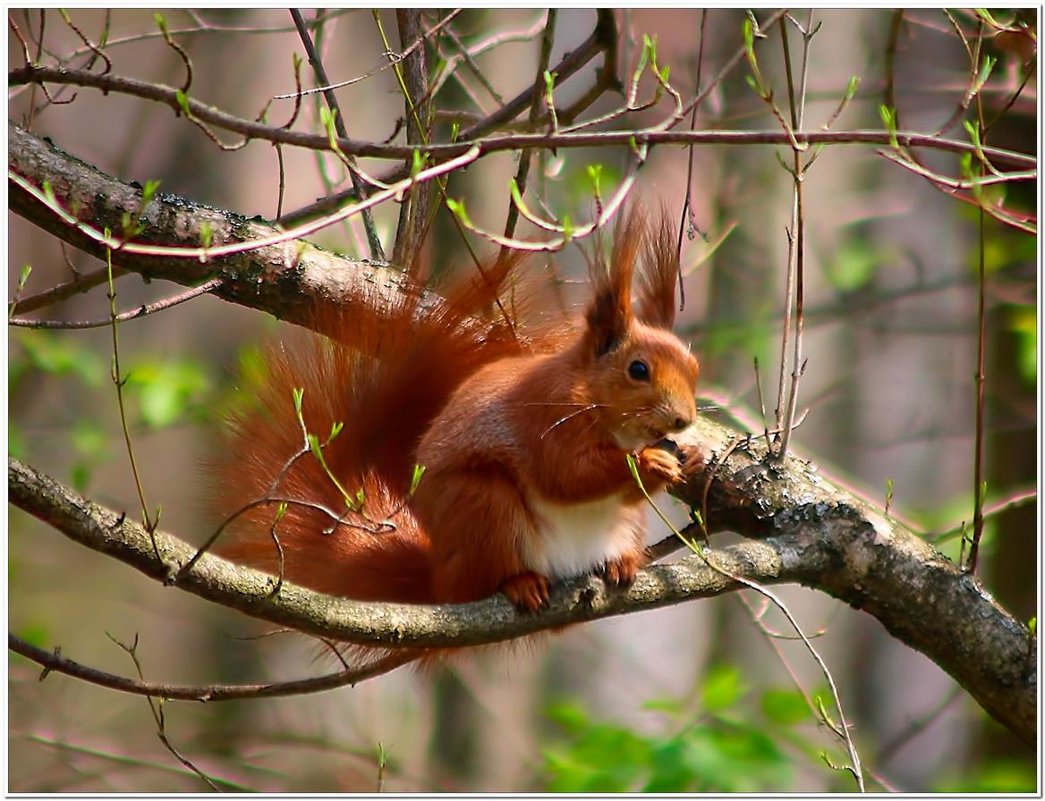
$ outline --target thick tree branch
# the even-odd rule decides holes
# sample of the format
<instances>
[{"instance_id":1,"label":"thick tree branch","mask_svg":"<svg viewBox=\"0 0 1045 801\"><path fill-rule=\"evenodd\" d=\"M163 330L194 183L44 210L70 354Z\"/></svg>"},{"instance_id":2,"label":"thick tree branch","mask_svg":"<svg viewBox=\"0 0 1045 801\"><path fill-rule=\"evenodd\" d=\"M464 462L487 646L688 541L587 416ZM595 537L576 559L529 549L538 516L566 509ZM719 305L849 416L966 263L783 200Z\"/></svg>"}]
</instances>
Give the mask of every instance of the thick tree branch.
<instances>
[{"instance_id":1,"label":"thick tree branch","mask_svg":"<svg viewBox=\"0 0 1045 801\"><path fill-rule=\"evenodd\" d=\"M705 419L696 426L691 441L714 467L705 507L702 475L677 494L703 513L711 531L731 529L753 539L713 553L713 558L727 573L766 583L789 581L820 589L877 617L896 638L925 654L960 682L989 713L1029 742L1035 737L1036 645L1027 628L999 608L973 576L962 574L953 564L896 521L882 516L868 503L820 478L810 465L793 459L766 464L762 441L731 448L736 434ZM608 593L599 579L582 579L562 584L546 614L520 617L502 597L464 606L422 607L353 604L288 586L270 600L271 578L207 556L185 580L184 589L275 623L352 642L377 642L391 646L432 647L499 641L554 626L666 605L736 589L734 580L696 559L646 570L628 593ZM160 194L143 210L140 190L93 169L33 135L9 125L10 169L41 187L46 180L60 203L94 226L120 230L125 213L143 225L138 240L197 247L205 225L211 229L213 243L250 241L276 231L265 223ZM192 259L113 254L117 266L191 286L217 276L224 280L214 294L297 323L306 321L311 306L343 296L346 285L382 283L394 292L400 279L394 271L337 257L305 243L293 242L244 252L203 264ZM16 504L92 548L110 554L161 580L191 557L194 549L182 541L157 533L165 563L157 563L147 534L139 527L12 460L9 473L10 495ZM63 240L100 256L102 248L11 182L11 209ZM713 464L729 451L724 465Z\"/></svg>"},{"instance_id":2,"label":"thick tree branch","mask_svg":"<svg viewBox=\"0 0 1045 801\"><path fill-rule=\"evenodd\" d=\"M702 505L705 481L711 478L705 517L713 530L732 529L753 539L671 564L647 568L627 592L610 591L599 578L585 577L561 583L540 615L521 615L500 595L472 604L432 606L357 602L325 596L287 584L272 598L274 578L206 554L178 585L192 593L279 625L347 642L397 648L464 646L502 641L562 625L650 609L740 589L734 576L766 584L795 582L824 591L875 616L897 638L931 658L969 691L987 712L1030 743L1036 732L1036 648L1029 631L994 602L974 577L960 572L952 563L898 523L878 514L864 501L821 478L810 464L790 457L779 462L764 462L764 442L736 448L738 434L705 418L692 428L683 444L700 449L711 466L677 493L698 509ZM86 546L112 556L159 580L168 581L196 552L190 545L166 533L155 533L162 561L156 559L148 532L122 514L100 506L15 460L9 459L9 494L13 503Z\"/></svg>"},{"instance_id":3,"label":"thick tree branch","mask_svg":"<svg viewBox=\"0 0 1045 801\"><path fill-rule=\"evenodd\" d=\"M196 248L203 242L205 230L212 244L240 243L272 236L280 231L257 216L251 219L160 192L143 208L141 187L123 183L62 151L49 142L9 123L9 169L37 186L49 185L60 205L97 230L123 231L124 219L133 220L140 228L133 241ZM153 279L167 280L190 287L217 277L223 280L211 293L231 302L245 305L297 324L311 318L314 307L346 297L350 288L363 285L396 287L402 275L382 265L349 259L297 240L201 262L197 259L141 255L114 250L113 265ZM9 180L9 208L52 235L103 260L106 248L57 216L50 208Z\"/></svg>"},{"instance_id":4,"label":"thick tree branch","mask_svg":"<svg viewBox=\"0 0 1045 801\"><path fill-rule=\"evenodd\" d=\"M330 597L285 582L276 597L271 595L276 578L206 553L176 585L191 593L264 620L311 634L351 643L381 647L433 648L471 646L502 641L559 626L673 604L699 597L710 597L739 587L735 580L695 559L650 569L628 592L609 592L601 579L590 577L562 583L541 615L520 614L502 595L470 604L430 606L387 603L365 603ZM17 460L9 458L9 498L14 505L39 518L82 545L115 558L160 581L167 582L197 553L195 547L163 531L154 533L161 559L157 559L148 531L124 514L102 506ZM775 543L750 541L714 552L716 563L727 572L767 583L782 581L781 548Z\"/></svg>"},{"instance_id":5,"label":"thick tree branch","mask_svg":"<svg viewBox=\"0 0 1045 801\"><path fill-rule=\"evenodd\" d=\"M881 513L872 503L822 476L810 461L789 457L780 461L769 459L765 442L704 419L678 439L681 445L699 449L710 466L707 472L673 493L703 514L711 531L731 530L749 537L799 548L789 561L796 569L782 577L827 593L876 617L896 639L926 655L957 680L990 714L1032 744L1036 733L1037 645L1028 628L998 605L975 576L966 573L900 522ZM723 465L715 465L726 453L729 457Z\"/></svg>"}]
</instances>

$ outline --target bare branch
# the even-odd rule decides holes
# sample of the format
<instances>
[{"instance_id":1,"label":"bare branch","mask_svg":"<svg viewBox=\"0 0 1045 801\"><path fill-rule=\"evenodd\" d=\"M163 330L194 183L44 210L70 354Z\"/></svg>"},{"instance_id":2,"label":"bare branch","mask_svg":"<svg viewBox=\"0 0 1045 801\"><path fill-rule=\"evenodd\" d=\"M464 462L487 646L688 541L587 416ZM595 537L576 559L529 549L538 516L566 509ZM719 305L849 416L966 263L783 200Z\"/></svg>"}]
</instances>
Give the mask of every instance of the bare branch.
<instances>
[{"instance_id":1,"label":"bare branch","mask_svg":"<svg viewBox=\"0 0 1045 801\"><path fill-rule=\"evenodd\" d=\"M891 145L894 136L889 131L879 130L785 132L781 131L732 131L724 130L694 131L658 130L637 134L631 131L558 134L510 134L486 138L487 132L507 120L488 118L463 131L458 143L434 144L419 148L338 138L337 145L342 152L357 156L401 160L411 159L416 149L426 151L437 162L463 155L474 145L480 146L480 155L514 149L608 146L629 146L633 140L638 144L864 144ZM27 82L69 84L132 95L164 103L176 111L181 111L176 89L117 76L31 65L10 71L8 83L15 85ZM237 117L188 97L186 102L190 112L196 119L242 134L249 138L319 150L331 150L330 139L326 135L292 131ZM902 147L923 147L952 152L988 156L992 162L1022 169L1035 169L1035 156L993 147L977 147L971 143L917 132L897 131L894 138ZM705 95L706 90L684 108L684 112ZM507 117L508 121L525 109L525 105ZM532 88L523 93L529 102Z\"/></svg>"},{"instance_id":2,"label":"bare branch","mask_svg":"<svg viewBox=\"0 0 1045 801\"><path fill-rule=\"evenodd\" d=\"M299 10L292 8L290 12L311 65L315 73L317 81L322 87L329 87L330 82L320 56L313 43L307 27ZM335 129L342 140L349 140L344 117L332 88L323 88L323 95L332 116ZM382 261L386 258L369 210L364 210L362 214L363 225L367 235L371 259ZM349 155L347 164L354 191L359 199L365 201L368 195L365 184L361 179L353 158Z\"/></svg>"},{"instance_id":3,"label":"bare branch","mask_svg":"<svg viewBox=\"0 0 1045 801\"><path fill-rule=\"evenodd\" d=\"M347 667L343 670L322 676L294 681L231 685L184 685L153 683L116 675L87 666L65 657L59 649L48 651L37 647L9 633L9 649L43 666L46 672L57 672L122 692L157 698L203 702L245 699L281 697L310 694L355 684L389 672L416 659L409 651L399 651L362 667Z\"/></svg>"}]
</instances>

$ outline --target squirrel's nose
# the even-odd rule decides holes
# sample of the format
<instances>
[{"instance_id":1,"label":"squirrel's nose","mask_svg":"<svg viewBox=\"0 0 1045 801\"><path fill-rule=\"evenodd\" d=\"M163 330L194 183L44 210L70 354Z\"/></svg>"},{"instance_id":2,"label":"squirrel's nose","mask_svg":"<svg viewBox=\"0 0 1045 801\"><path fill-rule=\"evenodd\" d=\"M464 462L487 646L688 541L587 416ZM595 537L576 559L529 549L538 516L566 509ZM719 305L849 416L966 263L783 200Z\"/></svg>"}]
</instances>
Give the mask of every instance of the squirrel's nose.
<instances>
[{"instance_id":1,"label":"squirrel's nose","mask_svg":"<svg viewBox=\"0 0 1045 801\"><path fill-rule=\"evenodd\" d=\"M685 429L691 424L691 420L687 417L678 414L674 419L673 424L671 427L671 431L676 433Z\"/></svg>"}]
</instances>

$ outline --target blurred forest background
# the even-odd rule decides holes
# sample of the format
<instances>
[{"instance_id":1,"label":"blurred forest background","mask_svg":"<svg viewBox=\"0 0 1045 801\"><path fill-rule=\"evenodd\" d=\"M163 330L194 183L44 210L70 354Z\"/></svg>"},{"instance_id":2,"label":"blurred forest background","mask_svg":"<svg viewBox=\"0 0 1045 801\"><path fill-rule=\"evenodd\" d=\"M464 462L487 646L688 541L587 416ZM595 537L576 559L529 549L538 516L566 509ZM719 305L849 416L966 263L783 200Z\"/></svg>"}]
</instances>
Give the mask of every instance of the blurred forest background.
<instances>
[{"instance_id":1,"label":"blurred forest background","mask_svg":"<svg viewBox=\"0 0 1045 801\"><path fill-rule=\"evenodd\" d=\"M401 670L350 689L287 699L165 705L165 736L191 763L225 787L267 791L744 790L853 791L853 778L826 765L845 761L839 743L811 714L794 683L823 696L823 677L800 644L765 633L787 629L773 610L757 625L758 598L733 595L574 628L554 640L504 654L480 654L427 675ZM973 517L978 267L981 251L986 263L986 506L990 509L978 572L1001 603L1022 621L1037 615L1037 236L979 213L975 204L880 155L888 146L848 144L824 147L804 177L806 364L799 400L808 413L793 439L799 452L886 505L958 560L961 540L955 529ZM817 9L809 42L804 129L820 130L859 79L831 130L883 129L882 105L895 110L898 128L969 140L962 120L993 119L988 144L1030 154L1037 153L1036 13L993 13ZM325 670L306 637L264 636L267 626L153 582L13 511L9 521L9 629L30 641L114 674L135 674L134 663L110 638L133 642L146 679L183 683L286 680ZM701 390L729 409L757 409L755 356L771 410L781 327L792 197L787 145L699 145L662 146L653 147L637 181L644 202L663 202L678 221L690 181L695 235L684 244L686 307L679 326L703 361ZM1035 790L1037 756L994 723L934 663L893 640L875 620L818 593L782 586L784 596L834 673L872 789L919 791ZM216 523L205 515L204 461L240 368L280 326L268 316L205 296L121 327L132 431L145 486L166 530L200 543ZM280 177L276 150L261 140L227 153L170 108L126 95L69 86L16 86L9 91L9 118L111 175L249 216L278 217ZM59 675L39 683L39 667L13 655L9 662L9 790L21 792L200 792L205 784L164 749L146 701ZM53 331L19 328L9 333L9 451L115 509L137 509L110 378L111 330ZM192 61L192 97L244 118L289 119L295 86L292 58L303 46L286 10L178 11L163 14L173 40ZM546 10L464 10L427 43L430 69L454 65L435 97L443 139L534 83ZM75 29L97 43L105 29L113 73L174 87L185 81L184 59L164 41L153 11L71 11L69 25L58 11L8 11L34 60L102 67ZM641 58L644 36L655 37L657 62L688 101L744 46L742 10L618 10L618 74L626 82ZM529 190L556 212L586 223L593 215L591 164L603 187L615 187L625 170L626 147L536 151ZM325 11L312 31L332 82L363 76L400 48L394 11ZM9 213L9 294L31 295L100 265ZM392 69L336 90L350 137L402 142L403 99ZM450 176L447 189L480 228L502 232L519 153L505 150ZM748 82L752 65L743 57L698 108L697 129L781 130L770 108ZM285 146L285 213L348 185L343 165L330 154ZM549 64L581 45L596 26L595 10L559 9ZM1039 185L1029 180L987 186L988 202L1033 219ZM761 75L788 108L779 30L754 43ZM462 238L443 209L428 244L434 269L463 261ZM52 319L104 319L109 304L102 287L37 313ZM366 257L366 241L357 218L313 237L326 248ZM181 290L131 275L117 282L123 310ZM567 108L596 83L597 58L555 89L556 107ZM665 93L657 104L603 124L605 130L653 125L672 110ZM920 162L938 174L961 178L960 156L926 148ZM322 133L321 94L305 96L295 128ZM375 209L377 227L390 254L398 207ZM621 95L608 90L582 115L586 120L620 107ZM26 62L21 39L9 25L9 69ZM361 159L362 170L380 175L391 162ZM566 267L583 264L575 247L559 256ZM969 94L989 57L994 63L978 91ZM300 67L303 87L316 85L307 61ZM656 93L649 76L640 83L640 100ZM790 27L796 65L803 37ZM523 220L518 237L539 237ZM425 28L446 16L431 9Z\"/></svg>"}]
</instances>

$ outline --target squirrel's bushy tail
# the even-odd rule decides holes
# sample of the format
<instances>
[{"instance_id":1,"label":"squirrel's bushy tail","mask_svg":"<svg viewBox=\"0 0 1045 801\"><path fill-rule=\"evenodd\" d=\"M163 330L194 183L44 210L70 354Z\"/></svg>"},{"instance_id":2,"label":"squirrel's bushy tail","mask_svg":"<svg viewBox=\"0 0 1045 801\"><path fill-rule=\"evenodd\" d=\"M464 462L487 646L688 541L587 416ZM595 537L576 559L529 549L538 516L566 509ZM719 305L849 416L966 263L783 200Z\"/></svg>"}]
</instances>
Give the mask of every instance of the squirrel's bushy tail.
<instances>
[{"instance_id":1,"label":"squirrel's bushy tail","mask_svg":"<svg viewBox=\"0 0 1045 801\"><path fill-rule=\"evenodd\" d=\"M227 426L229 433L214 464L214 507L222 520L232 519L213 550L223 557L270 572L317 591L359 599L431 603L429 544L406 504L412 481L417 442L459 384L484 364L525 350L513 326L499 308L498 294L520 259L517 253L488 266L479 277L451 288L439 299L410 284L388 294L374 289L359 290L336 312L318 315L314 325L328 336L309 335L307 343L292 350L270 345L256 386L246 388Z\"/></svg>"}]
</instances>

